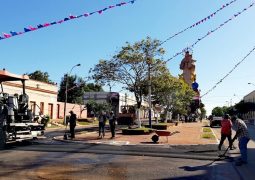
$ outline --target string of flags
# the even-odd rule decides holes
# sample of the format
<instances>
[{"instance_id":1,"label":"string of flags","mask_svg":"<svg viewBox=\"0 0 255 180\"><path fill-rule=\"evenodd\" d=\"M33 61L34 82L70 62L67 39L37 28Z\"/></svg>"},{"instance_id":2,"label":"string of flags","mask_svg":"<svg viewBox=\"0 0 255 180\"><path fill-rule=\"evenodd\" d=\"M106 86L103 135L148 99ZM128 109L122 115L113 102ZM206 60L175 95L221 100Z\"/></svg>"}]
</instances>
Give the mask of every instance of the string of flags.
<instances>
[{"instance_id":1,"label":"string of flags","mask_svg":"<svg viewBox=\"0 0 255 180\"><path fill-rule=\"evenodd\" d=\"M104 12L113 8L122 6L130 4L135 4L133 3L137 0L132 0L127 2L123 2L113 5L111 5L103 9L99 10L89 13L85 13L81 15L75 16L76 15L71 15L60 20L52 22L49 22L37 25L36 27L32 26L27 26L29 27L24 28L24 31L16 32L18 31L10 31L10 33L4 33L2 34L4 35L0 36L0 40L3 40L9 38L29 32L41 29L41 28L45 28L49 26L60 24L61 24L70 20L72 20L83 17L88 17L94 14L102 14Z\"/></svg>"},{"instance_id":2,"label":"string of flags","mask_svg":"<svg viewBox=\"0 0 255 180\"><path fill-rule=\"evenodd\" d=\"M172 39L177 36L183 33L188 30L193 28L205 22L206 22L214 17L215 17L216 14L230 5L237 1L238 0L233 0L223 5L218 9L214 12L202 19L189 26L182 30L167 38L167 39L160 43L160 45L164 44L165 43L171 39Z\"/></svg>"},{"instance_id":3,"label":"string of flags","mask_svg":"<svg viewBox=\"0 0 255 180\"><path fill-rule=\"evenodd\" d=\"M228 23L233 20L240 15L255 5L255 1L252 1L254 2L247 7L242 10L243 11L238 12L235 14L230 18L221 24L216 28L212 30L207 32L205 35L200 38L198 38L191 46L187 47L191 49L196 45L205 38L207 37L221 28ZM184 48L183 50L175 54L170 58L165 61L166 63L178 56L185 52L187 48Z\"/></svg>"},{"instance_id":4,"label":"string of flags","mask_svg":"<svg viewBox=\"0 0 255 180\"><path fill-rule=\"evenodd\" d=\"M226 75L222 78L210 89L204 94L201 96L201 98L205 96L212 91L221 83L222 83L222 81L228 77L242 62L249 56L250 56L250 55L255 49L255 45L254 48L242 59L229 71Z\"/></svg>"}]
</instances>

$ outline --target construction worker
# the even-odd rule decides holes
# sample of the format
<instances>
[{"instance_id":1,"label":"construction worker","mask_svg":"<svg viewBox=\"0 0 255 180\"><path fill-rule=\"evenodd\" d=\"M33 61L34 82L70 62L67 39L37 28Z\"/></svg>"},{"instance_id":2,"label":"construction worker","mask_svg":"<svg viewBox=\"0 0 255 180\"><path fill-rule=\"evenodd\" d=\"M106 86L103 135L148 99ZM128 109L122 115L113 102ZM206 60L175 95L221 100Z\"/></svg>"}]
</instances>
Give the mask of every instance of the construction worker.
<instances>
[{"instance_id":1,"label":"construction worker","mask_svg":"<svg viewBox=\"0 0 255 180\"><path fill-rule=\"evenodd\" d=\"M247 164L247 145L250 139L249 132L248 134L248 129L244 121L240 119L239 119L235 116L234 115L231 119L231 120L233 124L236 129L236 134L233 139L232 142L234 142L238 137L239 143L238 145L240 150L241 156L235 164L236 166L240 166L244 164Z\"/></svg>"},{"instance_id":2,"label":"construction worker","mask_svg":"<svg viewBox=\"0 0 255 180\"><path fill-rule=\"evenodd\" d=\"M112 137L110 138L114 138L115 136L115 130L116 118L113 112L111 110L109 118L109 123Z\"/></svg>"},{"instance_id":3,"label":"construction worker","mask_svg":"<svg viewBox=\"0 0 255 180\"><path fill-rule=\"evenodd\" d=\"M75 138L75 130L76 122L77 118L76 115L73 111L68 112L70 113L69 123L70 129L71 139Z\"/></svg>"}]
</instances>

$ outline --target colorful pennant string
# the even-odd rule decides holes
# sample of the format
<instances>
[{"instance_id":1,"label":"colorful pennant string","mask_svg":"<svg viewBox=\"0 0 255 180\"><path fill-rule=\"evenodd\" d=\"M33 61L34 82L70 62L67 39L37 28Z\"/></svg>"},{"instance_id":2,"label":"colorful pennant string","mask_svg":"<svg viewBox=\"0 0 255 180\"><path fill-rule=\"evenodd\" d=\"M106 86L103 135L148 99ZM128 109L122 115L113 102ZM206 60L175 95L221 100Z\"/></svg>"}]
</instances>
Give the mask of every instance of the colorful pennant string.
<instances>
[{"instance_id":1,"label":"colorful pennant string","mask_svg":"<svg viewBox=\"0 0 255 180\"><path fill-rule=\"evenodd\" d=\"M118 7L129 4L133 4L136 0L132 0L128 2L122 2L118 4L112 5L109 6L103 9L89 13L84 13L83 15L73 16L75 15L70 15L70 16L58 21L56 21L49 23L40 24L35 27L31 26L24 28L24 31L20 32L12 31L10 31L9 35L8 33L4 33L2 34L4 35L0 36L0 40L1 40L13 37L19 35L29 32L33 31L50 26L58 24L60 24L67 21L72 20L83 17L87 17L97 13L100 14L101 14L107 10L117 7Z\"/></svg>"},{"instance_id":2,"label":"colorful pennant string","mask_svg":"<svg viewBox=\"0 0 255 180\"><path fill-rule=\"evenodd\" d=\"M210 31L206 34L200 38L197 39L197 41L195 41L192 45L188 47L190 49L195 48L193 47L202 40L207 37L221 28L229 22L231 21L240 15L244 12L248 10L249 9L254 6L255 2L254 0L252 4L251 4L246 8L245 8L241 11L235 14L230 18L221 24L216 28ZM165 61L166 63L183 53L187 48L186 48L181 51L177 53L170 58Z\"/></svg>"},{"instance_id":3,"label":"colorful pennant string","mask_svg":"<svg viewBox=\"0 0 255 180\"><path fill-rule=\"evenodd\" d=\"M233 3L237 1L238 0L233 0L223 5L217 10L204 18L197 22L176 33L168 38L162 42L161 42L160 46L161 45L165 43L171 39L183 33L188 30L193 28L207 21L208 20L213 19L211 18L215 17L216 14L227 7Z\"/></svg>"},{"instance_id":4,"label":"colorful pennant string","mask_svg":"<svg viewBox=\"0 0 255 180\"><path fill-rule=\"evenodd\" d=\"M204 94L201 96L201 98L205 96L215 89L218 85L222 83L224 79L225 79L239 66L249 55L250 57L250 54L255 50L255 46L248 54L235 65L226 75L222 78L210 89Z\"/></svg>"}]
</instances>

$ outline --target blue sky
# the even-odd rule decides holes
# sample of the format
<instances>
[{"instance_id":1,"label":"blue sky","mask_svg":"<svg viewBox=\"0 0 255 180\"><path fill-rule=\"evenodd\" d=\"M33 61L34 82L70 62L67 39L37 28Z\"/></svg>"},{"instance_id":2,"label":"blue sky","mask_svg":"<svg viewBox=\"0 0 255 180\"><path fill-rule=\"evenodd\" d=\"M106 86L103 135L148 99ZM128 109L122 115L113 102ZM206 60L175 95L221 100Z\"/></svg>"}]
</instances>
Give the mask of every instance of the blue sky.
<instances>
[{"instance_id":1,"label":"blue sky","mask_svg":"<svg viewBox=\"0 0 255 180\"><path fill-rule=\"evenodd\" d=\"M131 42L139 41L147 36L158 39L163 40L212 13L230 0L164 0L137 0L134 4L130 4L109 10L100 15L96 14L86 18L80 18L57 25L52 26L0 41L0 59L1 63L0 68L5 68L10 72L19 74L28 73L38 70L47 71L52 80L59 83L64 73L70 71L71 67L77 63L82 63L81 67L75 68L72 73L85 78L88 74L88 70L96 64L99 59L109 59L124 45L126 41ZM193 57L197 60L196 65L197 79L202 95L212 87L240 61L255 45L254 32L255 6L241 15L197 44L193 50ZM118 0L77 0L73 1L61 0L20 0L16 1L6 0L0 0L1 4L0 19L0 32L21 31L26 27L59 20L71 15L78 15L97 10L122 2ZM248 85L248 82L255 83L254 69L255 65L255 53L253 53L214 90L202 99L209 113L213 107L233 104L237 102L245 95L254 90L255 86ZM251 4L253 0L238 0L233 4L221 11L213 18L167 42L162 47L166 49L165 59L169 58L187 46L192 44L199 38ZM178 56L167 64L172 74L176 76L181 73L179 66L182 56Z\"/></svg>"}]
</instances>

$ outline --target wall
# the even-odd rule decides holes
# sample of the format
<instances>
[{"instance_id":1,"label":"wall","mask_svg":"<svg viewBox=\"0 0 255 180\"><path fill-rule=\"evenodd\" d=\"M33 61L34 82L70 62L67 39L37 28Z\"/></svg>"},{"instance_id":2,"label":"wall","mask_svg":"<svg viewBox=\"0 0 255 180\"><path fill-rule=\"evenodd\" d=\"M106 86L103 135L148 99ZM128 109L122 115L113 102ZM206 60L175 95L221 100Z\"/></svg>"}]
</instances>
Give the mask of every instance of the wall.
<instances>
[{"instance_id":1,"label":"wall","mask_svg":"<svg viewBox=\"0 0 255 180\"><path fill-rule=\"evenodd\" d=\"M252 92L243 97L244 102L250 102L255 103L255 91L252 91ZM255 111L252 111L248 112L248 113L244 115L244 119L249 121L253 121L254 123L255 117Z\"/></svg>"},{"instance_id":2,"label":"wall","mask_svg":"<svg viewBox=\"0 0 255 180\"><path fill-rule=\"evenodd\" d=\"M29 97L29 105L30 109L33 109L35 115L39 115L40 110L45 115L50 115L52 119L63 118L64 116L64 103L62 102L57 102L57 99L58 89L57 85L51 84L46 83L33 80L27 80L26 83L26 93ZM4 82L3 85L4 92L9 94L12 95L16 94L20 95L22 92L22 83L18 81L12 81L10 82ZM87 116L87 112L85 109L81 114L80 112L84 107L85 106L80 107L79 105L71 104L67 104L67 115L70 110L73 110L77 115L77 117L82 118L86 118ZM43 107L42 109L42 105L43 103Z\"/></svg>"}]
</instances>

